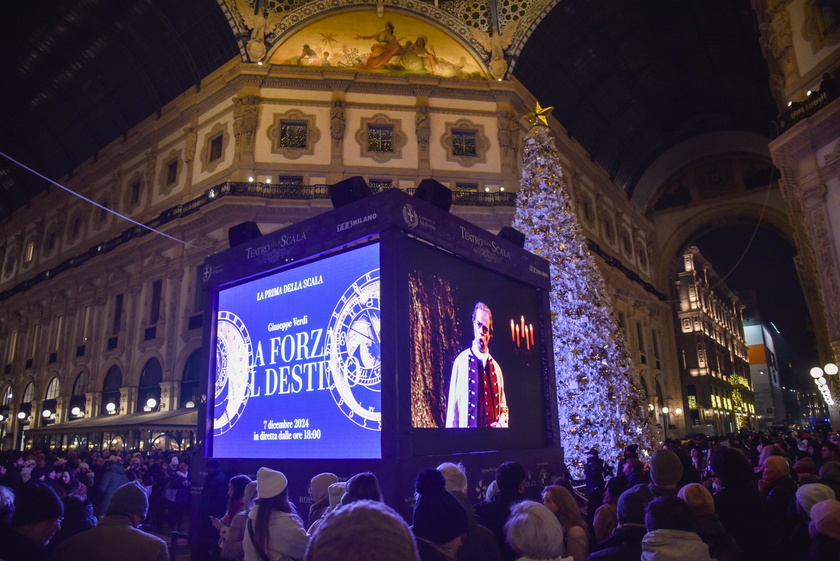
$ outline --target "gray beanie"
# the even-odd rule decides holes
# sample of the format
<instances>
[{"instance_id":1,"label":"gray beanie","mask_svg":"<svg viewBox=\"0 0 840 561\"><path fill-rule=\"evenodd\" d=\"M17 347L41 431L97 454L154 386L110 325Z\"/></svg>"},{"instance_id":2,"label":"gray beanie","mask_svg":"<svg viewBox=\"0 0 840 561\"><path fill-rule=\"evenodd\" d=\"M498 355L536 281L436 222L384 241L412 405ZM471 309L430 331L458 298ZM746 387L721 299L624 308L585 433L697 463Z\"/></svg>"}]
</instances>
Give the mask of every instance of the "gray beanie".
<instances>
[{"instance_id":1,"label":"gray beanie","mask_svg":"<svg viewBox=\"0 0 840 561\"><path fill-rule=\"evenodd\" d=\"M650 459L650 476L651 480L655 485L662 486L676 485L682 477L683 471L683 467L677 455L672 451L668 449L659 449L654 452Z\"/></svg>"},{"instance_id":2,"label":"gray beanie","mask_svg":"<svg viewBox=\"0 0 840 561\"><path fill-rule=\"evenodd\" d=\"M109 503L105 515L120 514L134 514L140 516L145 520L148 510L148 499L144 488L137 481L133 481L120 486L114 493Z\"/></svg>"}]
</instances>

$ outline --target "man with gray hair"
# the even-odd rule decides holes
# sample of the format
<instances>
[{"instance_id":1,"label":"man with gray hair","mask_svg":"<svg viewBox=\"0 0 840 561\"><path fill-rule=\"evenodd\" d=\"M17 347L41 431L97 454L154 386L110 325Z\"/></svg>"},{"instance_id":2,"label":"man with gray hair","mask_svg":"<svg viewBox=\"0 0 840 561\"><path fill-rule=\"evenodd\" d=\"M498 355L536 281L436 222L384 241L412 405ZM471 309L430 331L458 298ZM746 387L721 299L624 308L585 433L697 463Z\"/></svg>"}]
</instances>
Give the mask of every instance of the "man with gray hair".
<instances>
[{"instance_id":1,"label":"man with gray hair","mask_svg":"<svg viewBox=\"0 0 840 561\"><path fill-rule=\"evenodd\" d=\"M467 496L468 483L463 464L441 463L437 468L444 476L446 489L459 501L466 511L468 520L468 529L463 539L462 544L457 553L457 561L501 561L501 555L493 532L478 523L475 517L474 509Z\"/></svg>"}]
</instances>

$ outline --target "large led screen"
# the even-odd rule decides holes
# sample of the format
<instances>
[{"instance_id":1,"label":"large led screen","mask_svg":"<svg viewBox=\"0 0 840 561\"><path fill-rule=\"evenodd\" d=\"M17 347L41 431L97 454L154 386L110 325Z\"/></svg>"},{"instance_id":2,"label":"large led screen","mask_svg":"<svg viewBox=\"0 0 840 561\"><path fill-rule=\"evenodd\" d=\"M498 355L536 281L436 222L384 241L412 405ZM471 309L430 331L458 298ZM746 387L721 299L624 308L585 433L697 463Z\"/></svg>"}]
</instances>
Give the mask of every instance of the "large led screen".
<instances>
[{"instance_id":1,"label":"large led screen","mask_svg":"<svg viewBox=\"0 0 840 561\"><path fill-rule=\"evenodd\" d=\"M444 444L442 452L543 446L545 437L545 382L539 290L495 271L474 265L464 260L415 241L409 247L409 312L412 428L417 429L446 429L430 431L425 446L422 431L415 430L415 452L437 453L436 443Z\"/></svg>"},{"instance_id":2,"label":"large led screen","mask_svg":"<svg viewBox=\"0 0 840 561\"><path fill-rule=\"evenodd\" d=\"M372 244L218 291L215 348L215 377L210 386L214 388L212 453L213 457L306 459L321 458L381 458L380 262L378 244Z\"/></svg>"}]
</instances>

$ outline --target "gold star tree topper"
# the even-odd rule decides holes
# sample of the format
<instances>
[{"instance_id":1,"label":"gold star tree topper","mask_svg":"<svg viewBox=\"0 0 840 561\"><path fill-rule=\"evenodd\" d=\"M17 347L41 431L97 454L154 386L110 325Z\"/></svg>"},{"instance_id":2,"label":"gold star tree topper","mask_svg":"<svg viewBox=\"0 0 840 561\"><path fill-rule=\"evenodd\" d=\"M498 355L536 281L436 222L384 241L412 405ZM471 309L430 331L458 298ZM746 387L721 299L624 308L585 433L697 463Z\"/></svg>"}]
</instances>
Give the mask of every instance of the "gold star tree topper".
<instances>
[{"instance_id":1,"label":"gold star tree topper","mask_svg":"<svg viewBox=\"0 0 840 561\"><path fill-rule=\"evenodd\" d=\"M542 124L544 126L548 127L547 117L554 108L553 106L543 108L537 100L534 111L525 115L524 117L529 120L530 124L532 127L538 124Z\"/></svg>"}]
</instances>

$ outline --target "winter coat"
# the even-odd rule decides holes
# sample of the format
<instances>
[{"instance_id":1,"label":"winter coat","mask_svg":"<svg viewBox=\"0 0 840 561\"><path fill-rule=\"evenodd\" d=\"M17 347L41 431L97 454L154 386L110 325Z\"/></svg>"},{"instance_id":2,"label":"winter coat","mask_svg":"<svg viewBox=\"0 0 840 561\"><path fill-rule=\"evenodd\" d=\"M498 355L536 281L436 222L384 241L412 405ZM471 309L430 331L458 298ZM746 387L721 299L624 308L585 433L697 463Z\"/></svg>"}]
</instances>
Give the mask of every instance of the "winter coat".
<instances>
[{"instance_id":1,"label":"winter coat","mask_svg":"<svg viewBox=\"0 0 840 561\"><path fill-rule=\"evenodd\" d=\"M271 513L269 521L269 536L268 551L264 551L270 561L302 560L304 556L310 538L303 527L303 522L297 515L276 510ZM258 552L251 538L250 533L246 527L243 546L245 554L245 561L262 561L262 557ZM255 524L260 505L256 505L249 514L252 528Z\"/></svg>"},{"instance_id":2,"label":"winter coat","mask_svg":"<svg viewBox=\"0 0 840 561\"><path fill-rule=\"evenodd\" d=\"M727 533L716 514L695 517L694 522L695 530L702 540L709 548L710 555L718 561L740 561L741 557L741 551L739 546L732 536Z\"/></svg>"},{"instance_id":3,"label":"winter coat","mask_svg":"<svg viewBox=\"0 0 840 561\"><path fill-rule=\"evenodd\" d=\"M642 550L641 561L711 561L708 547L695 532L689 532L681 530L661 529L648 532L642 540Z\"/></svg>"},{"instance_id":4,"label":"winter coat","mask_svg":"<svg viewBox=\"0 0 840 561\"><path fill-rule=\"evenodd\" d=\"M587 561L639 561L641 554L641 542L646 533L645 527L641 525L631 524L626 524L617 527L614 533L604 541L600 542L593 548L593 552L587 557Z\"/></svg>"},{"instance_id":5,"label":"winter coat","mask_svg":"<svg viewBox=\"0 0 840 561\"><path fill-rule=\"evenodd\" d=\"M475 505L475 513L479 523L491 530L495 537L503 559L513 561L517 556L507 542L504 530L504 526L510 515L510 509L512 505L523 500L523 495L514 491L501 491L488 500Z\"/></svg>"},{"instance_id":6,"label":"winter coat","mask_svg":"<svg viewBox=\"0 0 840 561\"><path fill-rule=\"evenodd\" d=\"M100 512L104 515L107 511L108 505L114 492L121 486L129 481L124 468L119 464L112 462L99 485L99 490L101 494Z\"/></svg>"},{"instance_id":7,"label":"winter coat","mask_svg":"<svg viewBox=\"0 0 840 561\"><path fill-rule=\"evenodd\" d=\"M135 528L126 514L116 514L103 517L96 527L69 538L57 548L53 559L64 561L89 561L93 559L118 559L122 561L168 561L167 544L162 539Z\"/></svg>"}]
</instances>

